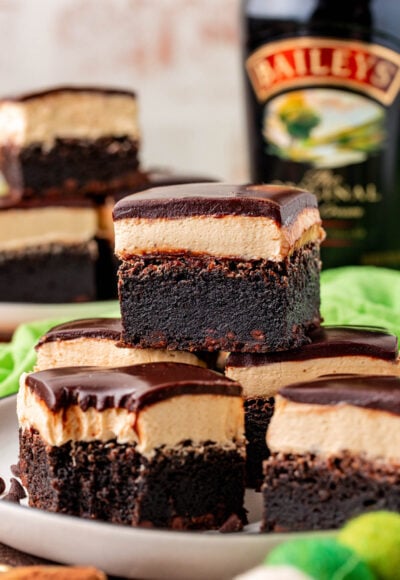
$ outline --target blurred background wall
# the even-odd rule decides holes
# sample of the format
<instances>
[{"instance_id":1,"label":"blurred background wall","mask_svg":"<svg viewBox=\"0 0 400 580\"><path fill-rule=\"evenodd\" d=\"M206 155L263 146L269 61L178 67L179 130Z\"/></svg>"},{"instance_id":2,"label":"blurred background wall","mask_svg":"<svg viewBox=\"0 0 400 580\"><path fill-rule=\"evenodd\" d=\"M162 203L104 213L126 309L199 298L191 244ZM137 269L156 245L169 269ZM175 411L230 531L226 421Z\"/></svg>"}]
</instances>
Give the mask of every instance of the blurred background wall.
<instances>
[{"instance_id":1,"label":"blurred background wall","mask_svg":"<svg viewBox=\"0 0 400 580\"><path fill-rule=\"evenodd\" d=\"M239 0L0 0L0 65L1 91L3 95L61 84L108 84L135 89L139 96L143 146L142 162L146 166L167 166L183 172L195 172L234 181L246 180L245 140L239 43Z\"/></svg>"}]
</instances>

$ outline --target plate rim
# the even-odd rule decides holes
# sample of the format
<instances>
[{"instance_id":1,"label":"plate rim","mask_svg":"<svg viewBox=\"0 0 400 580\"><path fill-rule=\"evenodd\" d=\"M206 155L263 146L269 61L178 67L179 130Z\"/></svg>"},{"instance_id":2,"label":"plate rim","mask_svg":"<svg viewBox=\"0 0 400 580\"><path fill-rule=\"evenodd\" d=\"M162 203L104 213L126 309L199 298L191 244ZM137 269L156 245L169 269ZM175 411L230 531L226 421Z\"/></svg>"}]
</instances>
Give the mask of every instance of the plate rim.
<instances>
[{"instance_id":1,"label":"plate rim","mask_svg":"<svg viewBox=\"0 0 400 580\"><path fill-rule=\"evenodd\" d=\"M256 532L231 533L166 530L153 528L149 529L86 519L75 516L50 512L0 500L0 542L26 553L62 564L73 565L93 565L111 575L132 578L152 579L157 578L168 580L175 578L182 580L202 580L206 577L210 580L227 580L261 563L270 549L282 542L295 537L327 534L323 532L264 533ZM0 399L0 414L15 410L17 395L13 394ZM101 547L109 541L113 547L111 556ZM57 538L53 547L51 540L45 541L48 537ZM87 538L83 548L79 542L83 537ZM27 526L30 534L23 533ZM2 425L8 425L2 421L0 428L2 433ZM14 438L10 445L16 444ZM193 571L194 564L199 567Z\"/></svg>"}]
</instances>

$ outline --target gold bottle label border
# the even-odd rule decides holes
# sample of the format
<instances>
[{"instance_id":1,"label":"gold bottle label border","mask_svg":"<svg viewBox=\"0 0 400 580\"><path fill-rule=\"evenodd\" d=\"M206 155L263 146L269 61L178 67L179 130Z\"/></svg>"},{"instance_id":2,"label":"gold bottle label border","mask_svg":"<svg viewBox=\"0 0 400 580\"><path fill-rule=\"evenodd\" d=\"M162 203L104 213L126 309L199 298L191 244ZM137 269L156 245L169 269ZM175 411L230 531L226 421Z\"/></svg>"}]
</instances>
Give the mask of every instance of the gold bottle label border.
<instances>
[{"instance_id":1,"label":"gold bottle label border","mask_svg":"<svg viewBox=\"0 0 400 580\"><path fill-rule=\"evenodd\" d=\"M396 97L400 89L400 53L382 46L358 41L311 37L301 37L269 43L256 50L246 61L246 68L258 100L264 102L272 96L293 88L314 85L334 86L351 88L366 94L386 106L390 105Z\"/></svg>"}]
</instances>

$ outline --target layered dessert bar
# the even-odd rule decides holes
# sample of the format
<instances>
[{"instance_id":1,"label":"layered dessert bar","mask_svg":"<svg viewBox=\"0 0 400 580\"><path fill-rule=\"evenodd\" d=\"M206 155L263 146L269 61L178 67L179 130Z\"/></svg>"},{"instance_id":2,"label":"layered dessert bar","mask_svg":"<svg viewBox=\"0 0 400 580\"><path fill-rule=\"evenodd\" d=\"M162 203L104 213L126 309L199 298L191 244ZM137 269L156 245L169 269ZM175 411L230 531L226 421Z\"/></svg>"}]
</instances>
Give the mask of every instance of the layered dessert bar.
<instances>
[{"instance_id":1,"label":"layered dessert bar","mask_svg":"<svg viewBox=\"0 0 400 580\"><path fill-rule=\"evenodd\" d=\"M91 367L53 369L22 376L17 408L20 430L20 465L21 479L28 492L30 506L46 510L133 526L185 529L216 529L233 516L245 519L243 507L244 485L244 416L240 385L208 369L179 363L155 363L114 369Z\"/></svg>"},{"instance_id":2,"label":"layered dessert bar","mask_svg":"<svg viewBox=\"0 0 400 580\"><path fill-rule=\"evenodd\" d=\"M113 189L135 186L144 180L138 169L139 132L136 96L133 92L106 88L70 87L60 87L56 89L0 100L0 170L2 177L0 199L3 205L12 205L21 197L33 195L64 195L88 193L92 194L108 192Z\"/></svg>"},{"instance_id":3,"label":"layered dessert bar","mask_svg":"<svg viewBox=\"0 0 400 580\"><path fill-rule=\"evenodd\" d=\"M117 367L163 361L176 362L201 366L206 365L192 353L187 352L150 349L141 349L118 347L122 330L120 318L95 318L71 321L54 327L42 336L35 348L37 356L36 371L54 368L80 366Z\"/></svg>"},{"instance_id":4,"label":"layered dessert bar","mask_svg":"<svg viewBox=\"0 0 400 580\"><path fill-rule=\"evenodd\" d=\"M247 486L258 488L262 482L262 462L270 455L266 442L266 434L274 409L275 396L281 388L299 381L309 381L323 375L352 374L400 375L400 370L397 337L379 328L355 326L325 326L310 332L311 342L298 349L283 352L259 354L241 353L231 353L225 363L225 375L242 384L245 401L245 414L247 446Z\"/></svg>"},{"instance_id":5,"label":"layered dessert bar","mask_svg":"<svg viewBox=\"0 0 400 580\"><path fill-rule=\"evenodd\" d=\"M299 189L274 186L239 186L224 184L191 184L156 188L124 198L114 208L116 256L123 261L119 271L119 291L123 328L122 339L126 344L148 348L196 351L212 351L219 350L253 352L281 351L300 346L308 341L307 332L319 324L319 275L320 271L319 248L323 235L316 197Z\"/></svg>"},{"instance_id":6,"label":"layered dessert bar","mask_svg":"<svg viewBox=\"0 0 400 580\"><path fill-rule=\"evenodd\" d=\"M262 488L264 507L262 525L262 531L288 531L338 528L348 519L365 511L378 510L400 511L400 378L388 376L363 376L339 375L335 377L322 377L313 381L284 387L276 398L275 411L268 430L267 441L271 454L264 464L265 481Z\"/></svg>"},{"instance_id":7,"label":"layered dessert bar","mask_svg":"<svg viewBox=\"0 0 400 580\"><path fill-rule=\"evenodd\" d=\"M47 199L45 203L40 199L21 200L16 206L4 208L0 211L0 301L13 302L44 302L55 303L84 301L94 299L96 294L95 279L95 266L97 255L97 248L94 238L97 226L96 210L88 200L81 199Z\"/></svg>"}]
</instances>

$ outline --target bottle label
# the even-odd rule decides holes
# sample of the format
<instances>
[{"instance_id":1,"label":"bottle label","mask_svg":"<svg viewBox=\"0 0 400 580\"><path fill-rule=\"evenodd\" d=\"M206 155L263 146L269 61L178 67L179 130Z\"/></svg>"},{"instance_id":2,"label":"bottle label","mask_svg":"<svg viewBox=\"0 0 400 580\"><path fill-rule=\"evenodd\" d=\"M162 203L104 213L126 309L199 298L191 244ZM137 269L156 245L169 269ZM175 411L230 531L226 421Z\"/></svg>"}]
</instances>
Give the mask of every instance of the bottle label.
<instances>
[{"instance_id":1,"label":"bottle label","mask_svg":"<svg viewBox=\"0 0 400 580\"><path fill-rule=\"evenodd\" d=\"M259 101L265 101L275 94L298 87L317 83L326 86L343 86L365 93L384 105L389 106L397 95L400 88L400 54L388 48L363 42L313 37L303 37L273 42L263 46L257 50L247 59L246 66L254 90Z\"/></svg>"},{"instance_id":2,"label":"bottle label","mask_svg":"<svg viewBox=\"0 0 400 580\"><path fill-rule=\"evenodd\" d=\"M309 189L317 196L321 215L328 235L323 247L323 263L328 266L377 260L375 249L383 247L383 235L379 223L387 222L396 214L400 201L389 213L387 208L393 196L390 190L395 188L396 156L388 157L389 143L397 117L392 106L400 91L400 54L386 47L359 41L312 37L301 37L267 43L249 56L246 62L247 71L258 102L257 115L260 131L257 138L263 146L258 148L260 155L257 159L259 178L274 183L291 183ZM379 263L384 264L386 250L394 250L393 242L387 242L387 247L379 258ZM394 240L393 223L384 233ZM400 247L400 240L398 235L396 249Z\"/></svg>"}]
</instances>

